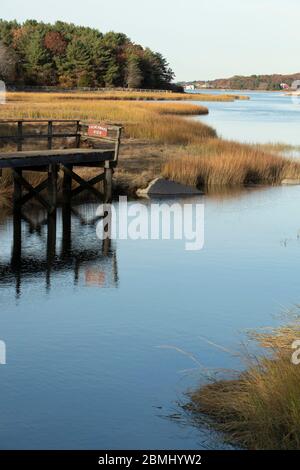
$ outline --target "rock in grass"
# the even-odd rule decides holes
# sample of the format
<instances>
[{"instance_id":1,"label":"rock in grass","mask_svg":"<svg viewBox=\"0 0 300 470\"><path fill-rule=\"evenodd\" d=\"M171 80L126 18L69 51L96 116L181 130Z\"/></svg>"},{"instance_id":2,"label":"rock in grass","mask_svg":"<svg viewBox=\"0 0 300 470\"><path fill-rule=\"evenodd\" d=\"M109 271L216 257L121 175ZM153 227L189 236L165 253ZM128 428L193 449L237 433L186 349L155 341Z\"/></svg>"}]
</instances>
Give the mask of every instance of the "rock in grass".
<instances>
[{"instance_id":1,"label":"rock in grass","mask_svg":"<svg viewBox=\"0 0 300 470\"><path fill-rule=\"evenodd\" d=\"M143 189L138 189L136 194L140 197L163 196L172 196L179 195L177 196L190 195L200 195L204 193L193 187L188 186L169 180L162 178L157 178L149 184L147 188Z\"/></svg>"}]
</instances>

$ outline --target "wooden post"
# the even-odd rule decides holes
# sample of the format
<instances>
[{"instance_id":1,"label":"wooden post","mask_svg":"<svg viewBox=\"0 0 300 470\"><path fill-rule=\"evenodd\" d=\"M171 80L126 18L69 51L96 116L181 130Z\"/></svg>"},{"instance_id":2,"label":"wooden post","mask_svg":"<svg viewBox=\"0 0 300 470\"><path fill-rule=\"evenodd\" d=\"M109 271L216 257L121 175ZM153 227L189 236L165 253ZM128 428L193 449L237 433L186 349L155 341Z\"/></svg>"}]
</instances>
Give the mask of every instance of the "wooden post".
<instances>
[{"instance_id":1,"label":"wooden post","mask_svg":"<svg viewBox=\"0 0 300 470\"><path fill-rule=\"evenodd\" d=\"M55 164L51 164L50 166L49 164L48 175L48 190L49 202L51 207L50 212L54 212L56 208L57 202L57 178L58 174L57 169L57 165Z\"/></svg>"},{"instance_id":2,"label":"wooden post","mask_svg":"<svg viewBox=\"0 0 300 470\"><path fill-rule=\"evenodd\" d=\"M52 143L53 135L52 137L53 131L53 123L52 121L48 121L48 149L52 149Z\"/></svg>"},{"instance_id":3,"label":"wooden post","mask_svg":"<svg viewBox=\"0 0 300 470\"><path fill-rule=\"evenodd\" d=\"M17 151L22 151L23 137L23 125L22 121L18 121L17 134Z\"/></svg>"},{"instance_id":4,"label":"wooden post","mask_svg":"<svg viewBox=\"0 0 300 470\"><path fill-rule=\"evenodd\" d=\"M63 178L63 195L64 203L70 203L71 201L72 180L72 177L70 173L71 172L64 171ZM71 165L66 165L69 170L71 171L73 170L73 166Z\"/></svg>"},{"instance_id":5,"label":"wooden post","mask_svg":"<svg viewBox=\"0 0 300 470\"><path fill-rule=\"evenodd\" d=\"M22 196L22 185L17 176L22 176L22 169L16 168L13 170L14 184L14 189L13 200L14 208L15 210L19 209Z\"/></svg>"},{"instance_id":6,"label":"wooden post","mask_svg":"<svg viewBox=\"0 0 300 470\"><path fill-rule=\"evenodd\" d=\"M117 161L118 161L119 152L121 140L122 130L122 128L118 128L117 133L115 148L115 155L114 160Z\"/></svg>"},{"instance_id":7,"label":"wooden post","mask_svg":"<svg viewBox=\"0 0 300 470\"><path fill-rule=\"evenodd\" d=\"M112 200L112 175L113 171L111 167L110 169L110 163L108 160L106 163L105 161L104 176L104 199L105 203L110 203Z\"/></svg>"},{"instance_id":8,"label":"wooden post","mask_svg":"<svg viewBox=\"0 0 300 470\"><path fill-rule=\"evenodd\" d=\"M81 134L80 135L81 129L80 121L77 121L76 124L76 148L80 148Z\"/></svg>"}]
</instances>

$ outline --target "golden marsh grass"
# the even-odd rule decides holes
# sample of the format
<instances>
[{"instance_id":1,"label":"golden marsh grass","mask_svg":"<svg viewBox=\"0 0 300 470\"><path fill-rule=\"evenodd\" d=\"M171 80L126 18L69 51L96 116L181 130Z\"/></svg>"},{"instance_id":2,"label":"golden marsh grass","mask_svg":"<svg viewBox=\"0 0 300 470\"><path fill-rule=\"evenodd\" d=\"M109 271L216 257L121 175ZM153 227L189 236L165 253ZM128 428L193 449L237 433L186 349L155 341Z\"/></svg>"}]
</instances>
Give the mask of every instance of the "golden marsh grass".
<instances>
[{"instance_id":1,"label":"golden marsh grass","mask_svg":"<svg viewBox=\"0 0 300 470\"><path fill-rule=\"evenodd\" d=\"M190 100L195 101L213 102L217 101L222 102L228 102L236 100L247 100L250 98L246 95L226 94L190 93L174 93L148 92L104 91L96 92L59 92L54 93L30 92L13 92L7 94L8 101L30 101L28 102L37 101L42 102L75 100L96 101L96 100L105 101L186 101Z\"/></svg>"},{"instance_id":2,"label":"golden marsh grass","mask_svg":"<svg viewBox=\"0 0 300 470\"><path fill-rule=\"evenodd\" d=\"M216 381L199 389L191 395L192 402L189 408L198 415L198 413L205 414L211 418L211 423L219 430L223 432L229 441L249 449L258 450L298 450L300 445L300 367L291 362L293 352L292 345L294 341L300 339L300 323L298 321L290 325L262 334L253 334L254 338L263 348L267 349L268 354L261 353L257 358L247 354L247 369L236 378L229 380Z\"/></svg>"},{"instance_id":3,"label":"golden marsh grass","mask_svg":"<svg viewBox=\"0 0 300 470\"><path fill-rule=\"evenodd\" d=\"M57 93L53 96L43 93L17 94L17 99L13 100L11 92L7 105L0 107L0 119L10 118L37 119L45 118L60 119L79 119L83 120L115 122L125 126L125 137L150 140L166 144L186 144L198 141L205 138L217 136L215 131L205 124L188 122L179 116L207 114L208 110L205 106L182 103L147 103L136 101L114 101L92 100L82 100L80 95L74 95L72 99L63 99L63 94ZM25 94L25 101L19 98ZM30 96L32 101L27 100Z\"/></svg>"},{"instance_id":4,"label":"golden marsh grass","mask_svg":"<svg viewBox=\"0 0 300 470\"><path fill-rule=\"evenodd\" d=\"M174 155L174 157L169 159L163 168L163 175L168 178L186 184L199 187L203 187L209 190L215 187L230 186L238 186L254 184L269 184L274 185L280 183L285 178L300 178L300 163L294 160L287 159L259 149L253 146L235 143L218 139L209 139L199 145L190 145L186 148L179 149Z\"/></svg>"}]
</instances>

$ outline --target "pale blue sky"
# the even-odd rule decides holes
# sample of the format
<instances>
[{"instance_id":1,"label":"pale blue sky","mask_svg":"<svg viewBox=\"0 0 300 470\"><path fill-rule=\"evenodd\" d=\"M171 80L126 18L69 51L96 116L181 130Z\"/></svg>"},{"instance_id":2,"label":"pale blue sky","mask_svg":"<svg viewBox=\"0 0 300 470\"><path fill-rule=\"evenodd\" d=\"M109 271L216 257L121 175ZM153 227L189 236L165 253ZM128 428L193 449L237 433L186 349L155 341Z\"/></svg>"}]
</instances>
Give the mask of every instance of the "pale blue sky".
<instances>
[{"instance_id":1,"label":"pale blue sky","mask_svg":"<svg viewBox=\"0 0 300 470\"><path fill-rule=\"evenodd\" d=\"M81 2L74 0L2 0L0 17L6 19L16 19L20 21L31 18L53 23L57 19L97 28L104 32L112 30L124 32L134 41L163 53L169 60L178 80L207 79L226 77L237 74L282 73L300 72L300 29L299 25L300 11L300 0L152 0L148 2L140 0L85 0Z\"/></svg>"}]
</instances>

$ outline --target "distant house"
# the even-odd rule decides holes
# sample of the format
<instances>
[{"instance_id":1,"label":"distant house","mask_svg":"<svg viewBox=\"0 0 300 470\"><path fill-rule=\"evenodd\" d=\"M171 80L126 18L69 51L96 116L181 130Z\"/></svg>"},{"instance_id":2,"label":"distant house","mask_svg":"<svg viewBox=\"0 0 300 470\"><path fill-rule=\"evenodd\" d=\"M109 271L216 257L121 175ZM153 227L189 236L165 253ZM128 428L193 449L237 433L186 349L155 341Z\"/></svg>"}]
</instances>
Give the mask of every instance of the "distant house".
<instances>
[{"instance_id":1,"label":"distant house","mask_svg":"<svg viewBox=\"0 0 300 470\"><path fill-rule=\"evenodd\" d=\"M185 91L194 91L195 89L195 85L191 85L193 84L189 85L186 85L184 88Z\"/></svg>"},{"instance_id":2,"label":"distant house","mask_svg":"<svg viewBox=\"0 0 300 470\"><path fill-rule=\"evenodd\" d=\"M291 90L296 90L294 91L300 90L300 80L295 80L292 84L291 88L293 89Z\"/></svg>"},{"instance_id":3,"label":"distant house","mask_svg":"<svg viewBox=\"0 0 300 470\"><path fill-rule=\"evenodd\" d=\"M281 89L285 90L289 89L289 85L285 83L281 83L280 86Z\"/></svg>"}]
</instances>

